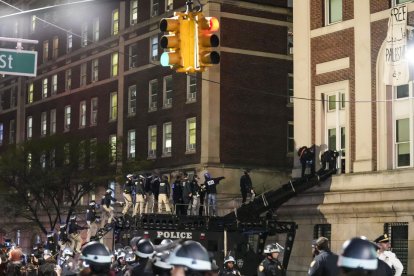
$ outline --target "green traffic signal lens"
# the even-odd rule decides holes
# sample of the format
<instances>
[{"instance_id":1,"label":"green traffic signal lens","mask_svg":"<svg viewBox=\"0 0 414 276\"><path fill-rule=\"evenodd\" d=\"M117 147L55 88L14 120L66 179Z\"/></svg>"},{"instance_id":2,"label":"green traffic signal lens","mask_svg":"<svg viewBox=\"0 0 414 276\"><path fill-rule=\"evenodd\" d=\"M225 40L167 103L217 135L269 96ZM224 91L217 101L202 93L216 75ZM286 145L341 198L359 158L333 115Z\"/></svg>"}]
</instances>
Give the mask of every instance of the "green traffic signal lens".
<instances>
[{"instance_id":1,"label":"green traffic signal lens","mask_svg":"<svg viewBox=\"0 0 414 276\"><path fill-rule=\"evenodd\" d=\"M161 65L165 67L170 66L169 61L169 56L168 52L164 52L164 54L163 52L160 58L160 61Z\"/></svg>"}]
</instances>

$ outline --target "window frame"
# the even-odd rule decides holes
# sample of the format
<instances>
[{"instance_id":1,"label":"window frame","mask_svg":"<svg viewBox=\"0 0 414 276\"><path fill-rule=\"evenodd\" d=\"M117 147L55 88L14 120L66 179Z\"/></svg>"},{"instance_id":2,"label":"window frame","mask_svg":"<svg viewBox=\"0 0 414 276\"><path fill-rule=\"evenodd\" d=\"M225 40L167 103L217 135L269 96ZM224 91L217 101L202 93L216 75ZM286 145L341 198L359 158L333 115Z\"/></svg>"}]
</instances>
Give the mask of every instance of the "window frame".
<instances>
[{"instance_id":1,"label":"window frame","mask_svg":"<svg viewBox=\"0 0 414 276\"><path fill-rule=\"evenodd\" d=\"M93 20L92 29L92 36L93 42L98 42L100 38L100 21L99 17L95 17Z\"/></svg>"},{"instance_id":2,"label":"window frame","mask_svg":"<svg viewBox=\"0 0 414 276\"><path fill-rule=\"evenodd\" d=\"M111 35L113 36L118 35L120 30L119 29L119 9L115 9L112 11L111 24Z\"/></svg>"},{"instance_id":3,"label":"window frame","mask_svg":"<svg viewBox=\"0 0 414 276\"><path fill-rule=\"evenodd\" d=\"M33 82L31 83L29 83L28 88L27 98L27 102L28 104L33 103L34 90L34 86Z\"/></svg>"},{"instance_id":4,"label":"window frame","mask_svg":"<svg viewBox=\"0 0 414 276\"><path fill-rule=\"evenodd\" d=\"M412 145L412 138L411 131L412 133L411 121L409 117L407 118L395 118L394 127L394 142L395 162L395 168L404 168L411 167L413 162L412 161L413 157L412 150L413 146ZM407 120L408 132L408 140L400 141L398 141L398 121L402 121L403 120ZM400 157L399 150L399 146L404 144L408 144L409 153L408 164L409 165L399 165L399 155Z\"/></svg>"},{"instance_id":5,"label":"window frame","mask_svg":"<svg viewBox=\"0 0 414 276\"><path fill-rule=\"evenodd\" d=\"M70 131L71 123L71 105L66 105L64 109L64 132L68 132Z\"/></svg>"},{"instance_id":6,"label":"window frame","mask_svg":"<svg viewBox=\"0 0 414 276\"><path fill-rule=\"evenodd\" d=\"M116 134L111 134L109 137L110 157L109 155L109 162L111 164L115 164L117 160L117 138Z\"/></svg>"},{"instance_id":7,"label":"window frame","mask_svg":"<svg viewBox=\"0 0 414 276\"><path fill-rule=\"evenodd\" d=\"M26 138L27 140L31 140L33 137L33 116L27 116L26 121Z\"/></svg>"},{"instance_id":8,"label":"window frame","mask_svg":"<svg viewBox=\"0 0 414 276\"><path fill-rule=\"evenodd\" d=\"M172 122L165 122L163 125L163 156L171 156L172 154ZM170 145L169 147L167 146L168 142L168 140ZM170 130L169 131L169 132L166 131Z\"/></svg>"},{"instance_id":9,"label":"window frame","mask_svg":"<svg viewBox=\"0 0 414 276\"><path fill-rule=\"evenodd\" d=\"M92 126L96 126L98 122L98 107L99 109L98 102L98 97L93 97L92 99L91 97L90 106L91 106L90 111L90 125Z\"/></svg>"},{"instance_id":10,"label":"window frame","mask_svg":"<svg viewBox=\"0 0 414 276\"><path fill-rule=\"evenodd\" d=\"M128 87L128 116L135 116L136 114L137 102L137 87L136 85L132 85ZM134 98L132 92L135 92Z\"/></svg>"},{"instance_id":11,"label":"window frame","mask_svg":"<svg viewBox=\"0 0 414 276\"><path fill-rule=\"evenodd\" d=\"M41 137L45 137L47 134L47 112L42 112L41 115L41 130L40 128Z\"/></svg>"},{"instance_id":12,"label":"window frame","mask_svg":"<svg viewBox=\"0 0 414 276\"><path fill-rule=\"evenodd\" d=\"M151 6L150 13L150 17L154 17L159 15L159 0L151 0Z\"/></svg>"},{"instance_id":13,"label":"window frame","mask_svg":"<svg viewBox=\"0 0 414 276\"><path fill-rule=\"evenodd\" d=\"M66 42L66 52L69 53L72 51L73 47L73 36L72 29L71 29L67 31Z\"/></svg>"},{"instance_id":14,"label":"window frame","mask_svg":"<svg viewBox=\"0 0 414 276\"><path fill-rule=\"evenodd\" d=\"M88 24L89 23L85 22L81 24L81 36L80 38L81 42L81 46L82 48L87 46L88 44Z\"/></svg>"},{"instance_id":15,"label":"window frame","mask_svg":"<svg viewBox=\"0 0 414 276\"><path fill-rule=\"evenodd\" d=\"M53 38L52 45L53 49L52 47L52 59L57 59L59 54L59 38L58 36L54 36Z\"/></svg>"},{"instance_id":16,"label":"window frame","mask_svg":"<svg viewBox=\"0 0 414 276\"><path fill-rule=\"evenodd\" d=\"M148 106L149 112L155 111L157 110L158 100L159 86L158 79L154 79L149 81L149 104ZM157 86L156 92L154 95L154 88L153 84L155 84L156 82ZM153 100L155 97L155 101Z\"/></svg>"},{"instance_id":17,"label":"window frame","mask_svg":"<svg viewBox=\"0 0 414 276\"><path fill-rule=\"evenodd\" d=\"M13 144L15 143L16 135L16 121L13 119L12 118L9 122L9 144Z\"/></svg>"},{"instance_id":18,"label":"window frame","mask_svg":"<svg viewBox=\"0 0 414 276\"><path fill-rule=\"evenodd\" d=\"M56 109L51 109L50 112L50 133L51 135L56 133Z\"/></svg>"},{"instance_id":19,"label":"window frame","mask_svg":"<svg viewBox=\"0 0 414 276\"><path fill-rule=\"evenodd\" d=\"M99 81L99 58L98 58L91 60L91 82L93 83Z\"/></svg>"},{"instance_id":20,"label":"window frame","mask_svg":"<svg viewBox=\"0 0 414 276\"><path fill-rule=\"evenodd\" d=\"M85 62L80 65L80 86L82 87L87 85L87 63Z\"/></svg>"},{"instance_id":21,"label":"window frame","mask_svg":"<svg viewBox=\"0 0 414 276\"><path fill-rule=\"evenodd\" d=\"M86 126L86 120L87 120L86 116L87 112L86 101L84 100L80 102L79 107L79 128L85 128Z\"/></svg>"},{"instance_id":22,"label":"window frame","mask_svg":"<svg viewBox=\"0 0 414 276\"><path fill-rule=\"evenodd\" d=\"M55 95L57 94L58 82L58 78L57 74L53 74L55 75L52 75L52 80L51 91L51 95Z\"/></svg>"},{"instance_id":23,"label":"window frame","mask_svg":"<svg viewBox=\"0 0 414 276\"><path fill-rule=\"evenodd\" d=\"M175 8L173 8L174 4L174 0L165 0L165 10L166 12L171 11Z\"/></svg>"},{"instance_id":24,"label":"window frame","mask_svg":"<svg viewBox=\"0 0 414 276\"><path fill-rule=\"evenodd\" d=\"M154 62L158 61L159 55L159 43L158 34L157 34L150 37L150 62Z\"/></svg>"},{"instance_id":25,"label":"window frame","mask_svg":"<svg viewBox=\"0 0 414 276\"><path fill-rule=\"evenodd\" d=\"M130 129L129 131L128 129L127 142L127 158L130 159L135 159L136 155L136 130L134 129Z\"/></svg>"},{"instance_id":26,"label":"window frame","mask_svg":"<svg viewBox=\"0 0 414 276\"><path fill-rule=\"evenodd\" d=\"M325 0L325 24L326 26L342 22L343 20L343 7L342 9L343 4L343 0ZM340 8L341 6L340 14L341 12L341 18L336 20L334 19L333 21L331 18L332 13L331 9L332 5L331 1L340 1L341 3Z\"/></svg>"},{"instance_id":27,"label":"window frame","mask_svg":"<svg viewBox=\"0 0 414 276\"><path fill-rule=\"evenodd\" d=\"M110 104L109 117L109 121L115 121L117 120L118 104L118 93L116 92L111 92L110 95Z\"/></svg>"},{"instance_id":28,"label":"window frame","mask_svg":"<svg viewBox=\"0 0 414 276\"><path fill-rule=\"evenodd\" d=\"M166 108L171 108L173 104L173 79L172 75L167 75L169 76L164 76L163 81L163 107ZM169 80L170 82L169 86L170 90L167 90L168 82Z\"/></svg>"},{"instance_id":29,"label":"window frame","mask_svg":"<svg viewBox=\"0 0 414 276\"><path fill-rule=\"evenodd\" d=\"M197 100L197 77L196 75L188 74L187 77L187 98L186 102L189 103L196 102ZM192 88L195 87L194 90L196 91L192 91ZM195 80L194 84L193 82L192 84L192 80Z\"/></svg>"},{"instance_id":30,"label":"window frame","mask_svg":"<svg viewBox=\"0 0 414 276\"><path fill-rule=\"evenodd\" d=\"M50 41L46 40L44 41L43 42L43 50L42 55L43 53L42 59L43 63L46 63L49 59L49 42Z\"/></svg>"},{"instance_id":31,"label":"window frame","mask_svg":"<svg viewBox=\"0 0 414 276\"><path fill-rule=\"evenodd\" d=\"M152 159L156 158L157 148L157 125L151 125L149 126L148 127L148 159Z\"/></svg>"},{"instance_id":32,"label":"window frame","mask_svg":"<svg viewBox=\"0 0 414 276\"><path fill-rule=\"evenodd\" d=\"M72 80L72 69L70 68L65 71L65 91L69 91L71 90Z\"/></svg>"},{"instance_id":33,"label":"window frame","mask_svg":"<svg viewBox=\"0 0 414 276\"><path fill-rule=\"evenodd\" d=\"M44 99L48 97L48 79L47 77L43 79L42 82L42 99Z\"/></svg>"},{"instance_id":34,"label":"window frame","mask_svg":"<svg viewBox=\"0 0 414 276\"><path fill-rule=\"evenodd\" d=\"M131 0L130 3L130 25L134 25L138 23L138 0ZM134 4L135 2L135 6Z\"/></svg>"},{"instance_id":35,"label":"window frame","mask_svg":"<svg viewBox=\"0 0 414 276\"><path fill-rule=\"evenodd\" d=\"M111 67L110 69L111 77L117 77L119 73L119 57L118 52L113 52L111 55Z\"/></svg>"},{"instance_id":36,"label":"window frame","mask_svg":"<svg viewBox=\"0 0 414 276\"><path fill-rule=\"evenodd\" d=\"M192 153L196 152L197 142L197 119L196 117L186 118L186 153ZM193 122L194 124L194 129L190 129L190 127ZM191 143L192 137L193 134L195 142L193 143ZM191 131L194 130L194 132L192 135Z\"/></svg>"}]
</instances>

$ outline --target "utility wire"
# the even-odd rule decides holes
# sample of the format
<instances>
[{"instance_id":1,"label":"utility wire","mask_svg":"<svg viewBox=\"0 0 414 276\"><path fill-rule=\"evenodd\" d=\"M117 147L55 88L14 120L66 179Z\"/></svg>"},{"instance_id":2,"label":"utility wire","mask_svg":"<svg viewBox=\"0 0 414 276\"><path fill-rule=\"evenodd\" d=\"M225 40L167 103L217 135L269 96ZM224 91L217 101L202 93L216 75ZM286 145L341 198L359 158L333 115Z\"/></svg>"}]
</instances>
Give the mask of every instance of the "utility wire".
<instances>
[{"instance_id":1,"label":"utility wire","mask_svg":"<svg viewBox=\"0 0 414 276\"><path fill-rule=\"evenodd\" d=\"M302 97L286 95L277 94L264 90L253 88L249 88L237 86L229 85L222 85L228 88L251 91L257 93L274 96L286 99L304 100L308 101L319 102L328 102L328 101L327 99L322 99ZM24 14L35 12L58 7L96 1L94 0L84 0L68 3L66 3L50 6L29 10L24 11L15 6L8 3L3 0L0 0L0 2L20 12L2 16L0 16L0 19L7 17ZM345 100L340 100L330 101L329 102L345 103L374 103L391 102L395 99L387 99L385 100L359 100L355 101ZM35 18L40 21L46 24L68 33L77 37L82 38L82 36L48 21L47 21L36 16ZM195 77L198 79L221 85L221 82L211 80L200 77ZM118 54L122 55L128 58L132 56L122 51L118 51ZM104 45L100 45L97 47L102 47L108 49L114 48L109 46ZM88 43L93 43L97 41L87 39ZM160 64L152 62L149 64L158 65ZM414 99L414 97L409 97L409 99Z\"/></svg>"}]
</instances>

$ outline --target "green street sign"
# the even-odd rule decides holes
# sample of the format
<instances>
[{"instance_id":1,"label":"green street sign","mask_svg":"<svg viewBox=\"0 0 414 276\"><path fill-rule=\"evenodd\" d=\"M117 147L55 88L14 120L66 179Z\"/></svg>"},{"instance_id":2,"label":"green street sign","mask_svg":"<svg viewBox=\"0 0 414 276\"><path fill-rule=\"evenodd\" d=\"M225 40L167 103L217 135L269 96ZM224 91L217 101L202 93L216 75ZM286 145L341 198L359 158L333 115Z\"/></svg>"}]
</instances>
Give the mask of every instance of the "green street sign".
<instances>
[{"instance_id":1,"label":"green street sign","mask_svg":"<svg viewBox=\"0 0 414 276\"><path fill-rule=\"evenodd\" d=\"M0 74L8 75L27 76L36 76L37 62L37 52L35 51L16 50L8 49L0 49Z\"/></svg>"}]
</instances>

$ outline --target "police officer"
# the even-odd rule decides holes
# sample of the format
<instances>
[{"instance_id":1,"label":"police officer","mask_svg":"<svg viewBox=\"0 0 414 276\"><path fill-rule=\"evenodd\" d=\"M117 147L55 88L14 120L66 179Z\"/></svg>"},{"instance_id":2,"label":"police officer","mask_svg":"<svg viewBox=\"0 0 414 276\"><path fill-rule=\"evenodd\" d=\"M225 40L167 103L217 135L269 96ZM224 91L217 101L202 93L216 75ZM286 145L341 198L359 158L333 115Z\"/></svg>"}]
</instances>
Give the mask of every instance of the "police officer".
<instances>
[{"instance_id":1,"label":"police officer","mask_svg":"<svg viewBox=\"0 0 414 276\"><path fill-rule=\"evenodd\" d=\"M244 172L240 179L240 189L242 197L242 203L245 203L247 198L247 196L248 194L253 195L253 187L251 179L248 170L244 170Z\"/></svg>"},{"instance_id":2,"label":"police officer","mask_svg":"<svg viewBox=\"0 0 414 276\"><path fill-rule=\"evenodd\" d=\"M74 215L70 217L70 222L69 220L68 228L69 238L71 242L71 246L72 250L76 253L79 253L82 245L82 240L79 231L82 230L87 229L87 227L83 227L78 225L76 221L76 215Z\"/></svg>"},{"instance_id":3,"label":"police officer","mask_svg":"<svg viewBox=\"0 0 414 276\"><path fill-rule=\"evenodd\" d=\"M191 211L192 195L193 197L192 190L192 182L188 180L188 175L185 171L183 174L183 176L181 181L182 191L182 198L183 202L182 209L183 207L181 214L184 215L189 215Z\"/></svg>"},{"instance_id":4,"label":"police officer","mask_svg":"<svg viewBox=\"0 0 414 276\"><path fill-rule=\"evenodd\" d=\"M338 263L337 264L340 269L342 275L371 275L377 270L378 266L378 262L375 244L365 239L358 237L356 237L346 241L343 245L343 250L341 254L338 259Z\"/></svg>"},{"instance_id":5,"label":"police officer","mask_svg":"<svg viewBox=\"0 0 414 276\"><path fill-rule=\"evenodd\" d=\"M126 177L127 179L123 189L123 196L125 200L125 205L122 211L122 215L126 215L130 207L133 206L134 188L135 184L133 179L133 175L131 174L127 174Z\"/></svg>"},{"instance_id":6,"label":"police officer","mask_svg":"<svg viewBox=\"0 0 414 276\"><path fill-rule=\"evenodd\" d=\"M135 183L135 196L136 200L134 209L133 213L133 217L134 216L144 213L144 206L146 197L145 190L145 177L141 175L139 175L139 176Z\"/></svg>"},{"instance_id":7,"label":"police officer","mask_svg":"<svg viewBox=\"0 0 414 276\"><path fill-rule=\"evenodd\" d=\"M311 262L310 267L308 271L308 275L313 276L334 276L338 275L339 271L337 264L338 256L330 251L329 244L329 240L325 237L319 237L315 243L315 259Z\"/></svg>"},{"instance_id":8,"label":"police officer","mask_svg":"<svg viewBox=\"0 0 414 276\"><path fill-rule=\"evenodd\" d=\"M235 263L235 261L234 257L229 255L224 260L224 269L220 271L218 275L221 276L228 276L232 275L241 276L240 272L234 267Z\"/></svg>"},{"instance_id":9,"label":"police officer","mask_svg":"<svg viewBox=\"0 0 414 276\"><path fill-rule=\"evenodd\" d=\"M138 258L138 264L133 267L132 270L132 275L143 275L147 266L147 264L150 258L152 258L155 253L154 248L154 246L150 240L146 239L141 239L137 244L137 249L135 253Z\"/></svg>"},{"instance_id":10,"label":"police officer","mask_svg":"<svg viewBox=\"0 0 414 276\"><path fill-rule=\"evenodd\" d=\"M74 258L74 252L68 247L66 248L64 248L59 259L59 264L62 270L61 276L62 275L76 275L76 262Z\"/></svg>"},{"instance_id":11,"label":"police officer","mask_svg":"<svg viewBox=\"0 0 414 276\"><path fill-rule=\"evenodd\" d=\"M93 199L91 202L90 200L88 207L86 211L86 221L88 226L87 233L86 241L89 242L91 237L91 236L95 236L98 229L98 226L99 218L96 213L96 208L97 206L95 201Z\"/></svg>"},{"instance_id":12,"label":"police officer","mask_svg":"<svg viewBox=\"0 0 414 276\"><path fill-rule=\"evenodd\" d=\"M101 223L101 228L104 227L106 218L108 218L107 223L110 225L114 216L114 209L112 206L112 201L114 202L118 201L112 196L112 191L111 189L107 189L104 196L103 196L101 200L101 204L103 209L103 216Z\"/></svg>"},{"instance_id":13,"label":"police officer","mask_svg":"<svg viewBox=\"0 0 414 276\"><path fill-rule=\"evenodd\" d=\"M201 204L200 201L200 189L201 189L199 181L198 182L199 178L195 173L191 182L192 191L192 195L191 210L190 215L197 215Z\"/></svg>"},{"instance_id":14,"label":"police officer","mask_svg":"<svg viewBox=\"0 0 414 276\"><path fill-rule=\"evenodd\" d=\"M57 264L55 260L52 256L51 250L45 249L43 254L44 258L44 263L41 265L40 266L38 271L38 275L45 275L49 276L50 275L58 275L57 272L57 268L58 270Z\"/></svg>"},{"instance_id":15,"label":"police officer","mask_svg":"<svg viewBox=\"0 0 414 276\"><path fill-rule=\"evenodd\" d=\"M199 243L195 241L189 240L184 242L173 250L165 262L173 266L171 273L172 276L193 275L201 275L205 276L209 274L212 270L212 265L209 254L205 248Z\"/></svg>"},{"instance_id":16,"label":"police officer","mask_svg":"<svg viewBox=\"0 0 414 276\"><path fill-rule=\"evenodd\" d=\"M397 257L395 253L391 252L390 249L391 246L389 236L386 234L384 234L380 236L374 241L378 247L378 258L381 260L385 261L391 268L395 269L395 276L399 276L402 274L403 270L403 266L401 262Z\"/></svg>"},{"instance_id":17,"label":"police officer","mask_svg":"<svg viewBox=\"0 0 414 276\"><path fill-rule=\"evenodd\" d=\"M309 148L306 146L302 146L302 147L298 149L298 154L302 169L301 172L302 179L305 175L305 171L307 166L309 166L311 171L311 175L314 175L315 171L315 166L314 162L315 156L315 145L313 145Z\"/></svg>"},{"instance_id":18,"label":"police officer","mask_svg":"<svg viewBox=\"0 0 414 276\"><path fill-rule=\"evenodd\" d=\"M96 241L94 241L89 243L82 249L82 253L79 259L83 260L88 268L81 272L81 275L108 275L112 261L112 256L106 246Z\"/></svg>"},{"instance_id":19,"label":"police officer","mask_svg":"<svg viewBox=\"0 0 414 276\"><path fill-rule=\"evenodd\" d=\"M274 244L267 244L264 250L265 255L266 253L266 258L259 264L258 271L258 276L284 276L285 272L283 267L281 263L279 262L278 257L280 252L280 248Z\"/></svg>"},{"instance_id":20,"label":"police officer","mask_svg":"<svg viewBox=\"0 0 414 276\"><path fill-rule=\"evenodd\" d=\"M65 224L60 224L59 228L58 237L58 244L61 249L67 247L69 247L71 242L70 242L67 231L67 225Z\"/></svg>"},{"instance_id":21,"label":"police officer","mask_svg":"<svg viewBox=\"0 0 414 276\"><path fill-rule=\"evenodd\" d=\"M163 204L165 207L165 209L167 213L170 213L171 211L170 204L169 206L170 189L170 185L168 181L168 176L164 175L163 174L161 182L159 183L158 192L157 191L158 197L158 213L162 213L163 211Z\"/></svg>"}]
</instances>

